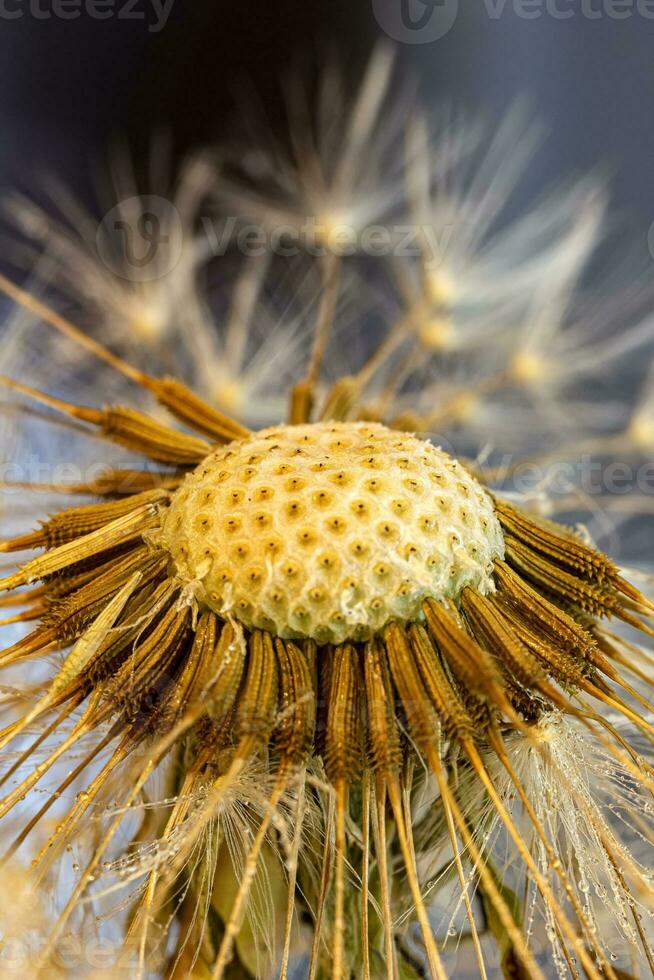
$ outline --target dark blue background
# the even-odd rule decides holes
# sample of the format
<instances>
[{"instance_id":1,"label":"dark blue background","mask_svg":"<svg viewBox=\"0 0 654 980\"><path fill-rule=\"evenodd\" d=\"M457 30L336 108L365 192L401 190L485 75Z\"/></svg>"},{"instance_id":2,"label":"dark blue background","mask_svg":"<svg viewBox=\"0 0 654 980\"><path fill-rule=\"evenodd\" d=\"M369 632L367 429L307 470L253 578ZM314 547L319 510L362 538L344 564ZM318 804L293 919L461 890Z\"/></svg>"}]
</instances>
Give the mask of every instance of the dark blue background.
<instances>
[{"instance_id":1,"label":"dark blue background","mask_svg":"<svg viewBox=\"0 0 654 980\"><path fill-rule=\"evenodd\" d=\"M354 74L379 31L368 0L328 0L224 3L219 0L176 0L166 28L151 34L144 22L116 19L94 20L83 13L77 20L35 19L25 0L24 15L15 21L0 17L0 178L3 183L30 181L30 172L45 168L62 171L77 184L102 153L113 134L127 134L137 155L145 150L152 128L161 122L172 127L178 151L223 133L229 117L234 92L249 78L274 114L280 109L277 80L297 55L311 63L321 49L331 48ZM453 30L432 44L400 46L401 63L418 76L425 96L434 103L444 100L499 112L518 95L527 95L534 113L549 126L551 135L530 175L535 188L560 175L604 165L613 173L616 205L626 214L635 235L645 235L654 215L654 22L634 14L628 20L586 19L579 12L570 20L558 21L546 15L531 21L517 16L509 0L500 19L490 18L482 0L463 4ZM5 0L9 9L22 0ZM144 11L144 0L134 9Z\"/></svg>"}]
</instances>

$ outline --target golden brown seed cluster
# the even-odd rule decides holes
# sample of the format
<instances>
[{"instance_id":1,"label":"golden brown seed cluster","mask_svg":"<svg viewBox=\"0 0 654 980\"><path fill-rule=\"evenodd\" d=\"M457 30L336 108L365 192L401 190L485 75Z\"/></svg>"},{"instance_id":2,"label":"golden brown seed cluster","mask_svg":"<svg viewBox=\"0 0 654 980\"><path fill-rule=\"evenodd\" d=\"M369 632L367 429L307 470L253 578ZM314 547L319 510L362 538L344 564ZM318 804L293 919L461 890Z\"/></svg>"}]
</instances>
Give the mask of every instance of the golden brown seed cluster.
<instances>
[{"instance_id":1,"label":"golden brown seed cluster","mask_svg":"<svg viewBox=\"0 0 654 980\"><path fill-rule=\"evenodd\" d=\"M425 596L454 597L468 584L486 593L491 586L492 561L503 555L503 537L489 497L455 460L423 440L370 423L320 423L269 429L216 450L186 480L171 504L158 542L172 554L178 577L191 585L200 604L251 627L256 626L283 637L311 637L320 643L364 639L393 619L405 622L417 619Z\"/></svg>"}]
</instances>

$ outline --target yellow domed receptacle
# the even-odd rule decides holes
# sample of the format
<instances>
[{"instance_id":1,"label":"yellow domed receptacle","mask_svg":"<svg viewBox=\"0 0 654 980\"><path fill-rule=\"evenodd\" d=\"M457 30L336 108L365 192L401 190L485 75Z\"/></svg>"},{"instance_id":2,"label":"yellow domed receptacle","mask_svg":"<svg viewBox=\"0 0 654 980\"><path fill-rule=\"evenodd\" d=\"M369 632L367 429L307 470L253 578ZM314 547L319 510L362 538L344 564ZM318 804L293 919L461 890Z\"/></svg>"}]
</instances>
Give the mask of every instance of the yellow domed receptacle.
<instances>
[{"instance_id":1,"label":"yellow domed receptacle","mask_svg":"<svg viewBox=\"0 0 654 980\"><path fill-rule=\"evenodd\" d=\"M419 620L424 597L456 598L467 584L484 593L492 589L492 562L503 555L503 537L490 497L457 461L428 442L378 424L329 422L271 428L215 450L188 478L173 500L156 543L170 551L177 577L191 586L200 606L285 638L312 638L321 643L366 639L391 620L403 622Z\"/></svg>"}]
</instances>

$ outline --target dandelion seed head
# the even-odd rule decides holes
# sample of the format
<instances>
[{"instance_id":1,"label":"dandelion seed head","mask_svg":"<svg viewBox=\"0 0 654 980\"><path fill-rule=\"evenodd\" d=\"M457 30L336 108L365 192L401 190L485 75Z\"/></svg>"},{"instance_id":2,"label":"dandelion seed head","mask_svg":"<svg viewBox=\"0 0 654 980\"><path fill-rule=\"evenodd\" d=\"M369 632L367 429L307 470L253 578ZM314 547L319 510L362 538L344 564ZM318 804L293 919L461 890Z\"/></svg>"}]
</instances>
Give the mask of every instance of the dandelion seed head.
<instances>
[{"instance_id":1,"label":"dandelion seed head","mask_svg":"<svg viewBox=\"0 0 654 980\"><path fill-rule=\"evenodd\" d=\"M238 414L247 400L247 390L243 383L236 377L231 377L227 375L219 379L213 389L213 396L217 405L227 411Z\"/></svg>"},{"instance_id":2,"label":"dandelion seed head","mask_svg":"<svg viewBox=\"0 0 654 980\"><path fill-rule=\"evenodd\" d=\"M168 305L164 297L146 296L142 297L135 297L130 303L128 322L140 338L146 341L155 340L164 332L167 326L168 314Z\"/></svg>"},{"instance_id":3,"label":"dandelion seed head","mask_svg":"<svg viewBox=\"0 0 654 980\"><path fill-rule=\"evenodd\" d=\"M629 425L629 435L631 440L634 445L644 451L651 450L652 445L654 445L654 417L648 417L646 413L642 412L634 415Z\"/></svg>"},{"instance_id":4,"label":"dandelion seed head","mask_svg":"<svg viewBox=\"0 0 654 980\"><path fill-rule=\"evenodd\" d=\"M428 271L425 276L425 291L432 303L447 306L456 301L458 292L456 279L448 270L440 267L436 270Z\"/></svg>"},{"instance_id":5,"label":"dandelion seed head","mask_svg":"<svg viewBox=\"0 0 654 980\"><path fill-rule=\"evenodd\" d=\"M488 495L455 460L430 444L378 424L354 423L318 423L265 430L247 440L219 449L189 477L172 504L161 531L161 544L171 552L179 577L196 583L195 595L212 610L231 614L246 625L264 628L282 637L310 637L324 643L366 638L391 620L414 621L420 617L420 606L425 597L454 598L469 584L486 593L491 587L492 561L503 554L502 534Z\"/></svg>"},{"instance_id":6,"label":"dandelion seed head","mask_svg":"<svg viewBox=\"0 0 654 980\"><path fill-rule=\"evenodd\" d=\"M518 381L526 385L532 384L541 380L546 372L546 365L542 358L524 351L520 351L513 359L511 365L511 372L513 377Z\"/></svg>"},{"instance_id":7,"label":"dandelion seed head","mask_svg":"<svg viewBox=\"0 0 654 980\"><path fill-rule=\"evenodd\" d=\"M347 210L347 208L340 209L336 208L332 208L318 213L316 219L316 229L317 239L319 243L328 247L333 240L344 234L351 233L355 224L355 213Z\"/></svg>"},{"instance_id":8,"label":"dandelion seed head","mask_svg":"<svg viewBox=\"0 0 654 980\"><path fill-rule=\"evenodd\" d=\"M419 326L418 333L421 341L427 348L435 350L443 350L448 348L453 338L453 330L451 322L445 316L435 316Z\"/></svg>"}]
</instances>

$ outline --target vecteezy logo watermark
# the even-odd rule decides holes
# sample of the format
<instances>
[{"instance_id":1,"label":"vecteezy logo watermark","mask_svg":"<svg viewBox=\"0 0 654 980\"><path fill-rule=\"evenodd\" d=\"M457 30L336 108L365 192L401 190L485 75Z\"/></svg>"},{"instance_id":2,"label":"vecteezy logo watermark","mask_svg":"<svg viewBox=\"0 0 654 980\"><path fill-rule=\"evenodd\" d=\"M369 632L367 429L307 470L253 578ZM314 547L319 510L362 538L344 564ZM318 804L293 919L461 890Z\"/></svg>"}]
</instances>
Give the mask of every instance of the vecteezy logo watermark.
<instances>
[{"instance_id":1,"label":"vecteezy logo watermark","mask_svg":"<svg viewBox=\"0 0 654 980\"><path fill-rule=\"evenodd\" d=\"M184 243L184 235L181 219L175 207L164 198L153 195L144 195L123 200L106 214L99 225L96 235L96 245L99 256L108 268L122 278L139 282L153 281L170 273L181 257Z\"/></svg>"},{"instance_id":2,"label":"vecteezy logo watermark","mask_svg":"<svg viewBox=\"0 0 654 980\"><path fill-rule=\"evenodd\" d=\"M379 25L392 39L402 43L413 44L431 43L445 36L455 24L459 9L459 0L372 0L373 12Z\"/></svg>"},{"instance_id":3,"label":"vecteezy logo watermark","mask_svg":"<svg viewBox=\"0 0 654 980\"><path fill-rule=\"evenodd\" d=\"M156 33L162 30L167 22L175 0L0 0L0 20L17 20L25 17L37 20L74 20L84 16L94 20L104 20L113 19L140 22L146 25L149 32Z\"/></svg>"}]
</instances>

